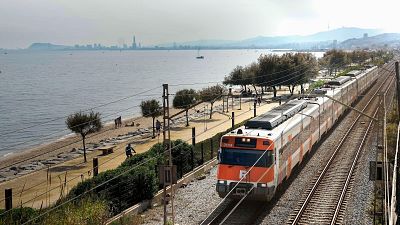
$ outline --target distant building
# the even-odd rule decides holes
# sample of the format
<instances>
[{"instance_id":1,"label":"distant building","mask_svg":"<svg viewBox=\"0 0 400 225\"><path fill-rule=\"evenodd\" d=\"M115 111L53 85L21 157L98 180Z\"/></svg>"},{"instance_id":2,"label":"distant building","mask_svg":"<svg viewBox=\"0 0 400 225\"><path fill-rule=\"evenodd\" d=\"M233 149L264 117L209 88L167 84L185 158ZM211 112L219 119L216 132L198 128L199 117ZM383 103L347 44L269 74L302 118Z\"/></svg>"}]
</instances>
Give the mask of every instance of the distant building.
<instances>
[{"instance_id":1,"label":"distant building","mask_svg":"<svg viewBox=\"0 0 400 225\"><path fill-rule=\"evenodd\" d=\"M137 47L135 37L134 35L133 38L132 49L136 49Z\"/></svg>"},{"instance_id":2,"label":"distant building","mask_svg":"<svg viewBox=\"0 0 400 225\"><path fill-rule=\"evenodd\" d=\"M368 33L364 33L363 36L364 39L368 38Z\"/></svg>"},{"instance_id":3,"label":"distant building","mask_svg":"<svg viewBox=\"0 0 400 225\"><path fill-rule=\"evenodd\" d=\"M127 44L123 44L123 49L127 49L128 48Z\"/></svg>"}]
</instances>

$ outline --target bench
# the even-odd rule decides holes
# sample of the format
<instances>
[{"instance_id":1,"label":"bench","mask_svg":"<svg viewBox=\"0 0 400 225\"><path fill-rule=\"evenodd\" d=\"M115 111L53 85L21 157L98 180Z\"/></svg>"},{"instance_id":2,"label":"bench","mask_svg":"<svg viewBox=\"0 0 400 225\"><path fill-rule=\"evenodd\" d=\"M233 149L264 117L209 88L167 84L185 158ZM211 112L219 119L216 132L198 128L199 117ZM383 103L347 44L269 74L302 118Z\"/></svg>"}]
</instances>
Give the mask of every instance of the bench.
<instances>
[{"instance_id":1,"label":"bench","mask_svg":"<svg viewBox=\"0 0 400 225\"><path fill-rule=\"evenodd\" d=\"M117 146L109 146L107 147L102 147L97 149L101 151L102 151L102 155L106 155L110 154L114 152L113 149Z\"/></svg>"}]
</instances>

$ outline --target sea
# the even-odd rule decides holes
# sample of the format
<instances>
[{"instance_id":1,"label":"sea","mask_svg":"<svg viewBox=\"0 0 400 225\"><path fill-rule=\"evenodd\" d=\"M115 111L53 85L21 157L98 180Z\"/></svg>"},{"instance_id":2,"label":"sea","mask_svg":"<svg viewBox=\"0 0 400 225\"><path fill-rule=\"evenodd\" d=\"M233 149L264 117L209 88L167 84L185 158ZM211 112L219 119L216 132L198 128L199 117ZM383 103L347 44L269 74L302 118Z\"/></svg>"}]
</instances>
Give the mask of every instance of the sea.
<instances>
[{"instance_id":1,"label":"sea","mask_svg":"<svg viewBox=\"0 0 400 225\"><path fill-rule=\"evenodd\" d=\"M140 104L142 100L157 99L162 105L162 84L169 84L169 92L173 94L178 90L186 88L192 88L196 90L219 83L238 65L244 66L257 60L261 54L283 54L284 51L274 52L264 49L244 49L240 50L175 50L106 51L8 51L0 50L0 157L9 155L22 150L72 135L65 125L65 118L74 112L91 110L101 113L103 122L109 122L120 115L123 119L140 116ZM321 57L323 52L315 52L316 57ZM197 59L198 54L203 55L205 59Z\"/></svg>"}]
</instances>

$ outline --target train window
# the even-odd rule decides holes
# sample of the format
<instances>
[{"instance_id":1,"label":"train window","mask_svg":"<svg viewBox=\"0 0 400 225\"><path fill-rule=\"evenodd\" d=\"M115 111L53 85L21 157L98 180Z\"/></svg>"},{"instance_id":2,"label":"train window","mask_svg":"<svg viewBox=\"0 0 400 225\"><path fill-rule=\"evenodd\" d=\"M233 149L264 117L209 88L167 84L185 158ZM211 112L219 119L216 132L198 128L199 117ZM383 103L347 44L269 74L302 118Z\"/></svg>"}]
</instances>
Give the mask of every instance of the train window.
<instances>
[{"instance_id":1,"label":"train window","mask_svg":"<svg viewBox=\"0 0 400 225\"><path fill-rule=\"evenodd\" d=\"M224 143L228 143L229 141L229 139L227 138L223 138L222 141Z\"/></svg>"},{"instance_id":2,"label":"train window","mask_svg":"<svg viewBox=\"0 0 400 225\"><path fill-rule=\"evenodd\" d=\"M272 151L249 150L241 149L235 149L223 148L221 153L220 156L220 163L222 164L233 165L238 165L250 167L254 165L257 161L256 167L269 167L271 166L273 162L273 158ZM259 161L258 159L261 157Z\"/></svg>"}]
</instances>

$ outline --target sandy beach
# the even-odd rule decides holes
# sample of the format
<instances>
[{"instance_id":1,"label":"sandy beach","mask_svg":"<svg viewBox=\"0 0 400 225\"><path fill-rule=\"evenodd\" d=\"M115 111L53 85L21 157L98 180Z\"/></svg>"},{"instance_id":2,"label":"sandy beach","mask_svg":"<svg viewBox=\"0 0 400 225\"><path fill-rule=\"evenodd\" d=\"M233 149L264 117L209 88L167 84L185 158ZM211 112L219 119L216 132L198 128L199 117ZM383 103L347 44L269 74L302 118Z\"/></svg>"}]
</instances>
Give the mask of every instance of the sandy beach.
<instances>
[{"instance_id":1,"label":"sandy beach","mask_svg":"<svg viewBox=\"0 0 400 225\"><path fill-rule=\"evenodd\" d=\"M124 149L127 143L132 143L138 153L146 151L153 145L162 139L162 135L158 138L152 139L152 118L137 117L123 121L123 127L115 129L113 124L105 126L100 132L90 135L86 142L89 149L87 156L88 162L83 164L83 155L79 153L79 148L83 148L80 136L73 136L13 155L1 160L2 167L27 159L39 154L40 156L26 162L21 163L7 170L11 173L20 172L16 175L10 175L7 180L0 183L0 191L4 193L4 189L13 188L13 207L22 205L39 208L49 206L65 194L79 182L92 176L92 162L94 157L99 158L99 172L115 168L126 159ZM200 141L212 137L217 133L228 129L231 125L230 117L232 109L230 102L229 112L222 112L222 101L214 103L214 112L212 120L208 119L208 114L204 115L205 102L194 109L189 110L190 120L190 126L186 127L185 113L181 113L172 120L171 130L171 139L177 139L190 140L192 127L196 127L196 140ZM239 99L234 100L235 122L239 123L253 116L252 99L242 100L242 109L239 111ZM114 153L104 155L93 147L101 143L107 146L114 146ZM257 110L258 114L265 112L276 106L279 103L264 103ZM52 163L33 169L28 167L38 161ZM181 110L171 109L170 116ZM0 205L4 208L4 199L2 198ZM136 126L124 126L130 124L134 122ZM71 155L75 157L67 158Z\"/></svg>"}]
</instances>

